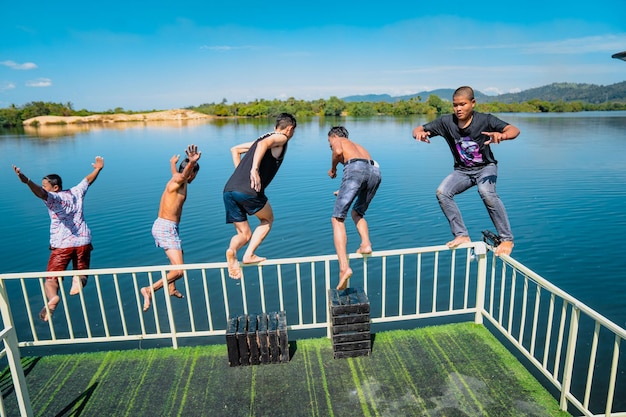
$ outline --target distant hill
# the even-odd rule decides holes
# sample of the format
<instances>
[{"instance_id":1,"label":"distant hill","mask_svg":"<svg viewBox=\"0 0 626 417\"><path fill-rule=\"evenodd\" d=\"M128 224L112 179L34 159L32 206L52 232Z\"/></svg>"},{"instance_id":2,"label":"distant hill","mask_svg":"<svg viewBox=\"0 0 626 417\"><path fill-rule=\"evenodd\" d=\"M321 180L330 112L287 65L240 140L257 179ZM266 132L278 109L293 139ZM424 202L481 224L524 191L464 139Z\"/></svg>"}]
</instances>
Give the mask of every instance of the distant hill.
<instances>
[{"instance_id":1,"label":"distant hill","mask_svg":"<svg viewBox=\"0 0 626 417\"><path fill-rule=\"evenodd\" d=\"M475 97L478 102L520 103L536 99L549 102L563 101L567 102L578 101L595 104L599 104L610 101L626 102L626 81L605 86L590 84L562 83L555 83L541 87L529 89L516 93L509 93L497 95L487 95L475 89ZM426 101L431 94L449 101L455 89L438 89L430 91L423 91L415 94L400 96L393 96L386 94L356 95L343 97L342 100L348 102L395 102L420 97L422 101Z\"/></svg>"}]
</instances>

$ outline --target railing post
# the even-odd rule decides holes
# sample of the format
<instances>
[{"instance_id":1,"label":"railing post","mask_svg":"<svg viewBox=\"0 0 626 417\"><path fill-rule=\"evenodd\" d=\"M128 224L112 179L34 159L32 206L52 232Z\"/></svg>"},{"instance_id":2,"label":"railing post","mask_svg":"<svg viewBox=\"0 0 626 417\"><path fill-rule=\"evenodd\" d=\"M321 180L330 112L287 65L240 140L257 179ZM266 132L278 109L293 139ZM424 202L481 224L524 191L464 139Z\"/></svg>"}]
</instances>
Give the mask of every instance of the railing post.
<instances>
[{"instance_id":1,"label":"railing post","mask_svg":"<svg viewBox=\"0 0 626 417\"><path fill-rule=\"evenodd\" d=\"M3 333L7 333L3 337L8 363L10 367L13 383L18 404L20 411L20 415L30 417L34 415L32 409L28 391L22 366L17 337L12 316L9 305L7 293L4 280L0 279L0 310L4 327Z\"/></svg>"},{"instance_id":2,"label":"railing post","mask_svg":"<svg viewBox=\"0 0 626 417\"><path fill-rule=\"evenodd\" d=\"M566 411L567 409L567 396L569 393L571 386L571 382L573 370L573 366L576 348L578 330L578 326L580 315L580 309L573 304L572 303L570 325L567 343L566 354L563 372L563 380L561 388L560 405L561 410Z\"/></svg>"},{"instance_id":3,"label":"railing post","mask_svg":"<svg viewBox=\"0 0 626 417\"><path fill-rule=\"evenodd\" d=\"M476 300L476 309L474 321L477 324L483 324L483 313L485 310L485 297L487 269L487 248L484 242L478 242L474 247L474 254L477 258L478 263L477 270Z\"/></svg>"},{"instance_id":4,"label":"railing post","mask_svg":"<svg viewBox=\"0 0 626 417\"><path fill-rule=\"evenodd\" d=\"M161 272L161 279L163 283L162 289L165 295L166 309L169 323L173 349L178 349L178 343L174 315L169 294L169 283L167 277L167 272L164 268Z\"/></svg>"},{"instance_id":5,"label":"railing post","mask_svg":"<svg viewBox=\"0 0 626 417\"><path fill-rule=\"evenodd\" d=\"M325 287L326 313L326 320L327 338L331 340L332 334L332 321L330 307L329 291L330 287L330 263L326 259L324 268L325 270L325 284L324 289Z\"/></svg>"}]
</instances>

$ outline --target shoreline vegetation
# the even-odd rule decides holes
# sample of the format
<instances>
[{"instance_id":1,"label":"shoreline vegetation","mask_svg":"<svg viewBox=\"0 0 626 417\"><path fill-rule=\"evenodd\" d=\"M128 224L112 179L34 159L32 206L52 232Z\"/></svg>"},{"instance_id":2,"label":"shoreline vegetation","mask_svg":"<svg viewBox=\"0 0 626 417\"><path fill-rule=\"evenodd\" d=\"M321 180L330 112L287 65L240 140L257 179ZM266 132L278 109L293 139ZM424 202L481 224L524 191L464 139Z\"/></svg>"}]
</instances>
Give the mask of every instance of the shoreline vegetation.
<instances>
[{"instance_id":1,"label":"shoreline vegetation","mask_svg":"<svg viewBox=\"0 0 626 417\"><path fill-rule=\"evenodd\" d=\"M347 116L358 117L428 115L433 117L452 112L452 103L431 93L425 101L419 96L393 102L345 101L334 96L329 98L310 101L298 100L293 97L285 100L271 100L259 99L245 103L228 103L225 98L219 103L211 103L179 109L167 110L150 110L138 112L118 108L101 112L94 112L86 110L74 110L71 103L32 102L20 107L12 105L8 108L0 109L0 127L9 128L22 128L59 125L88 126L125 122L172 122L193 121L220 118L270 118L284 112L293 114L297 117L336 117ZM626 110L626 101L607 101L598 104L579 101L546 101L537 98L522 102L510 103L477 101L476 110L485 113L529 113L603 111Z\"/></svg>"}]
</instances>

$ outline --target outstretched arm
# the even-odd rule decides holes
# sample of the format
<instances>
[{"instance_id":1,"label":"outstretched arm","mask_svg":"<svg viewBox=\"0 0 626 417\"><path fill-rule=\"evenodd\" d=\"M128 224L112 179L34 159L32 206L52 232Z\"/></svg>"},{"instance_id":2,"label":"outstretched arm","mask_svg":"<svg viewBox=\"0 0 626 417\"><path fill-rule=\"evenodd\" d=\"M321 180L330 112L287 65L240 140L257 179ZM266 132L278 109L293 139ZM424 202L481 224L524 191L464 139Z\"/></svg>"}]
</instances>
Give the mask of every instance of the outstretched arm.
<instances>
[{"instance_id":1,"label":"outstretched arm","mask_svg":"<svg viewBox=\"0 0 626 417\"><path fill-rule=\"evenodd\" d=\"M26 175L22 173L20 169L14 165L12 165L14 170L21 182L27 184L30 189L36 197L40 198L45 201L47 200L48 194L46 190L39 185L35 183L31 180Z\"/></svg>"},{"instance_id":2,"label":"outstretched arm","mask_svg":"<svg viewBox=\"0 0 626 417\"><path fill-rule=\"evenodd\" d=\"M196 145L190 144L185 151L187 158L189 161L185 166L181 174L185 181L187 181L193 171L194 168L200 158L201 154L198 150Z\"/></svg>"},{"instance_id":3,"label":"outstretched arm","mask_svg":"<svg viewBox=\"0 0 626 417\"><path fill-rule=\"evenodd\" d=\"M492 143L497 144L505 140L512 140L516 138L520 134L520 130L516 127L509 124L504 128L502 132L480 132L490 137L490 139L484 143L485 145L492 144Z\"/></svg>"},{"instance_id":4,"label":"outstretched arm","mask_svg":"<svg viewBox=\"0 0 626 417\"><path fill-rule=\"evenodd\" d=\"M95 161L92 165L94 169L92 172L85 177L89 184L92 184L96 179L103 168L104 166L104 161L102 157L100 156L96 156Z\"/></svg>"},{"instance_id":5,"label":"outstretched arm","mask_svg":"<svg viewBox=\"0 0 626 417\"><path fill-rule=\"evenodd\" d=\"M247 142L235 146L230 149L232 158L235 168L238 166L241 161L241 155L247 152L253 144L255 142Z\"/></svg>"},{"instance_id":6,"label":"outstretched arm","mask_svg":"<svg viewBox=\"0 0 626 417\"><path fill-rule=\"evenodd\" d=\"M178 155L173 155L170 159L170 167L172 175L173 176L175 176L178 172L177 168L177 164L179 160L180 156Z\"/></svg>"},{"instance_id":7,"label":"outstretched arm","mask_svg":"<svg viewBox=\"0 0 626 417\"><path fill-rule=\"evenodd\" d=\"M423 125L422 127L421 125L414 128L412 134L414 138L418 141L423 142L430 143L429 136L430 138L430 132L424 130Z\"/></svg>"}]
</instances>

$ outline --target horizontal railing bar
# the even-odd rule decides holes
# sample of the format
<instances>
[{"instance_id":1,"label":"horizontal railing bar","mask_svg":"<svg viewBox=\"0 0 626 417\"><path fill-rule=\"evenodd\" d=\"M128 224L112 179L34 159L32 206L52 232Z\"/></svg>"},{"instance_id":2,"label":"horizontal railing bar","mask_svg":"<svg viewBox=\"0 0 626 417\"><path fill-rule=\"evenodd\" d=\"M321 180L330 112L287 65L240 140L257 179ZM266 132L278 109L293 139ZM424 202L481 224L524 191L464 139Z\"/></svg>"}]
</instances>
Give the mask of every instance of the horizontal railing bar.
<instances>
[{"instance_id":1,"label":"horizontal railing bar","mask_svg":"<svg viewBox=\"0 0 626 417\"><path fill-rule=\"evenodd\" d=\"M77 275L89 275L126 274L169 270L173 267L170 265L154 265L150 266L106 268L79 270L51 271L12 273L6 273L0 274L0 279L40 278L61 276L66 277ZM435 246L392 250L375 251L368 255L363 256L362 254L352 253L348 255L349 259L356 259L392 256L396 256L402 254L410 254L431 253L443 251L451 251L451 249L444 245ZM255 266L265 266L304 263L311 263L337 260L337 255L320 255L318 256L291 258L268 259ZM211 263L197 263L176 265L176 270L213 269L226 269L228 266L226 262L215 262ZM456 248L456 250L466 247L470 248L475 246L475 244L467 243Z\"/></svg>"}]
</instances>

